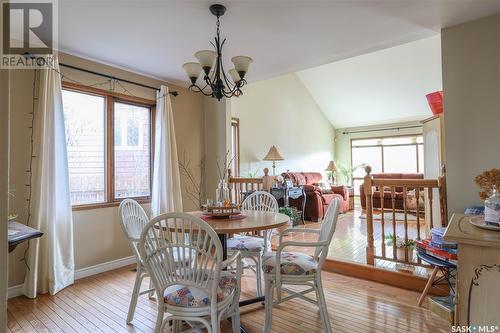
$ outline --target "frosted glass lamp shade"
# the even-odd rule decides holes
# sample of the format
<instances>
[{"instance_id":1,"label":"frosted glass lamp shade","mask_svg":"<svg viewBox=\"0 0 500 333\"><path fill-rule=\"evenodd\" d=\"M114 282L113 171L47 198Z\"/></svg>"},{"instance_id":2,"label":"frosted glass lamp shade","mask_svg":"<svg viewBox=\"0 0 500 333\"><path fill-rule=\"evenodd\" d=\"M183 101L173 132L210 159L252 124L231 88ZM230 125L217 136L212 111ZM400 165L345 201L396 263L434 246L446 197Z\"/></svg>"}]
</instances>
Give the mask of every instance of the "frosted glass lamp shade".
<instances>
[{"instance_id":1,"label":"frosted glass lamp shade","mask_svg":"<svg viewBox=\"0 0 500 333\"><path fill-rule=\"evenodd\" d=\"M241 78L239 74L236 70L236 68L235 70L234 68L229 70L229 73L234 83L240 82Z\"/></svg>"},{"instance_id":2,"label":"frosted glass lamp shade","mask_svg":"<svg viewBox=\"0 0 500 333\"><path fill-rule=\"evenodd\" d=\"M268 161L273 161L284 160L284 159L277 149L275 145L271 146L267 155L262 159Z\"/></svg>"},{"instance_id":3,"label":"frosted glass lamp shade","mask_svg":"<svg viewBox=\"0 0 500 333\"><path fill-rule=\"evenodd\" d=\"M203 50L196 52L195 55L204 71L208 74L208 73L213 66L214 66L215 60L217 56L216 52L211 50Z\"/></svg>"},{"instance_id":4,"label":"frosted glass lamp shade","mask_svg":"<svg viewBox=\"0 0 500 333\"><path fill-rule=\"evenodd\" d=\"M235 70L240 74L240 78L241 77L245 76L243 75L248 72L249 65L253 62L252 58L245 56L236 56L231 59L235 67Z\"/></svg>"},{"instance_id":5,"label":"frosted glass lamp shade","mask_svg":"<svg viewBox=\"0 0 500 333\"><path fill-rule=\"evenodd\" d=\"M202 69L199 63L193 62L189 62L182 65L183 68L193 84L195 83L200 74Z\"/></svg>"}]
</instances>

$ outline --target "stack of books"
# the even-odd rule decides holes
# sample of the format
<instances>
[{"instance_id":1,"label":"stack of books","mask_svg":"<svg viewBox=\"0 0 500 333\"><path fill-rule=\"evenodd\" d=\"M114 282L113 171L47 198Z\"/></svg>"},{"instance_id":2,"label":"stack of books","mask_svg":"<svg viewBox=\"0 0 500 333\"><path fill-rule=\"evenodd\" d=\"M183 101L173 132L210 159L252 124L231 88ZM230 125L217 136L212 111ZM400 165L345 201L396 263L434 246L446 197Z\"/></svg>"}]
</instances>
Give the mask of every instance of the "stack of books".
<instances>
[{"instance_id":1,"label":"stack of books","mask_svg":"<svg viewBox=\"0 0 500 333\"><path fill-rule=\"evenodd\" d=\"M418 251L445 261L448 261L456 264L457 258L457 244L452 242L448 242L443 239L443 236L445 228L433 228L431 231L431 238L425 240L415 241Z\"/></svg>"}]
</instances>

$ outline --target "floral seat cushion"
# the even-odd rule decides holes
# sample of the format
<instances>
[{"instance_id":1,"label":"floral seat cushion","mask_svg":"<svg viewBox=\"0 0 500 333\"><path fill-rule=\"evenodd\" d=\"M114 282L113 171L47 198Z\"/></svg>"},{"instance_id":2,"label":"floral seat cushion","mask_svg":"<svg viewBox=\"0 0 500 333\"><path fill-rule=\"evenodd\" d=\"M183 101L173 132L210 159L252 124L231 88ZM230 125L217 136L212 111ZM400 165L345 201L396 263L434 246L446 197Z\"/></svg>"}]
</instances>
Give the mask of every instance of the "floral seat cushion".
<instances>
[{"instance_id":1,"label":"floral seat cushion","mask_svg":"<svg viewBox=\"0 0 500 333\"><path fill-rule=\"evenodd\" d=\"M260 252L264 250L264 240L263 238L248 236L236 236L227 240L228 250L235 250L253 252Z\"/></svg>"},{"instance_id":2,"label":"floral seat cushion","mask_svg":"<svg viewBox=\"0 0 500 333\"><path fill-rule=\"evenodd\" d=\"M198 308L208 306L211 304L207 293L200 289L192 286L174 285L167 288L164 293L164 302L171 305L182 307L187 307ZM221 302L227 298L232 296L237 287L237 280L235 276L227 272L219 281L217 292L217 302Z\"/></svg>"},{"instance_id":3,"label":"floral seat cushion","mask_svg":"<svg viewBox=\"0 0 500 333\"><path fill-rule=\"evenodd\" d=\"M280 262L280 270L281 274L286 275L310 275L316 273L318 268L318 264L316 260L311 256L306 254L295 252L282 252ZM262 263L263 270L266 274L270 274L275 273L276 263L276 252L268 252L263 255Z\"/></svg>"}]
</instances>

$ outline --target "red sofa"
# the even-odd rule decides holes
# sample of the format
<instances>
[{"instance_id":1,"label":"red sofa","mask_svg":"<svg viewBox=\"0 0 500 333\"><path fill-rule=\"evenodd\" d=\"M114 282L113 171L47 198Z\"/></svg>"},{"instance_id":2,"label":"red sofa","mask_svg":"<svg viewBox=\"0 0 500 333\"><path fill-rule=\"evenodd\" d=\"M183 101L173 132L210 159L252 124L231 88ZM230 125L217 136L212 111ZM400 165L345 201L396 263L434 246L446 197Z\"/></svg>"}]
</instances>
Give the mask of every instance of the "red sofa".
<instances>
[{"instance_id":1,"label":"red sofa","mask_svg":"<svg viewBox=\"0 0 500 333\"><path fill-rule=\"evenodd\" d=\"M340 198L340 211L345 213L349 208L349 195L346 186L331 186L327 189L321 189L317 184L322 182L322 177L321 173L313 172L286 172L281 175L286 179L290 179L295 186L304 186L306 197L306 202L304 216L306 220L319 221L323 218L327 208L334 198ZM301 205L300 199L294 200L290 198L290 205L294 206L300 209Z\"/></svg>"},{"instance_id":2,"label":"red sofa","mask_svg":"<svg viewBox=\"0 0 500 333\"><path fill-rule=\"evenodd\" d=\"M378 174L372 174L372 178L393 179L423 179L425 175L421 174L411 173L407 174L401 173L382 173ZM395 209L404 209L404 204L403 187L395 187ZM373 208L381 208L381 193L379 188L375 187L373 189ZM384 195L383 193L384 207L387 208L392 208L392 197L391 192L389 188L385 188ZM366 210L366 197L363 184L360 187L360 198L362 210ZM413 190L413 188L409 188L406 190Z\"/></svg>"}]
</instances>

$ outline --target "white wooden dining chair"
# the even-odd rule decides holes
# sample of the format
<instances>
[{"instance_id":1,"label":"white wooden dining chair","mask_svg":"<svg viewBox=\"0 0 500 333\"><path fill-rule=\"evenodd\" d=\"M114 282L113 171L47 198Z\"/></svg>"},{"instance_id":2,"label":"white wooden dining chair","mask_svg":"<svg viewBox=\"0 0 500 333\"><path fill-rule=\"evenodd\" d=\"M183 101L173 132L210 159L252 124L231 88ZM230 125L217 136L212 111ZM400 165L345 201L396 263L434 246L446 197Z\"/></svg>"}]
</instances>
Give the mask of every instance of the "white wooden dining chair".
<instances>
[{"instance_id":1,"label":"white wooden dining chair","mask_svg":"<svg viewBox=\"0 0 500 333\"><path fill-rule=\"evenodd\" d=\"M137 247L139 242L142 230L149 220L144 210L135 200L129 199L125 199L120 203L119 210L119 216L120 224L128 240L136 259L136 275L127 317L127 323L130 323L133 319L139 295L140 296L146 294L151 298L154 292L151 281L150 282L148 290L140 291L143 279L149 276L144 267L143 262Z\"/></svg>"},{"instance_id":2,"label":"white wooden dining chair","mask_svg":"<svg viewBox=\"0 0 500 333\"><path fill-rule=\"evenodd\" d=\"M300 228L283 230L279 237L279 244L276 251L264 254L262 268L263 266L265 285L265 323L263 333L270 333L272 321L272 306L291 299L297 297L316 305L319 307L321 320L324 332L331 333L332 331L322 285L321 273L336 226L339 213L339 199L334 199L328 208L324 218L320 229L304 229ZM287 241L283 242L283 237L290 232L297 232L317 234L318 238L314 241ZM314 255L310 255L300 252L288 252L282 251L288 247L311 247L315 248ZM283 284L290 285L304 285L311 288L298 292L282 287ZM317 301L305 296L308 293L314 291L316 294ZM283 299L281 295L282 291L286 291L289 295ZM277 300L273 300L274 290L276 290Z\"/></svg>"},{"instance_id":3,"label":"white wooden dining chair","mask_svg":"<svg viewBox=\"0 0 500 333\"><path fill-rule=\"evenodd\" d=\"M261 259L263 254L270 249L270 236L267 231L263 231L262 237L247 235L237 235L229 239L227 243L229 253L239 250L243 259L250 259L254 263L249 265L245 265L243 269L250 269L256 274L256 288L257 296L262 296L262 276ZM270 193L263 191L256 191L248 196L242 203L241 208L243 210L263 211L277 213L279 208L276 199Z\"/></svg>"},{"instance_id":4,"label":"white wooden dining chair","mask_svg":"<svg viewBox=\"0 0 500 333\"><path fill-rule=\"evenodd\" d=\"M155 333L162 332L167 321L173 321L173 332L179 331L183 320L197 330L201 327L206 328L208 333L219 333L221 319L231 318L234 333L240 332L239 298L240 294L242 265L239 252L235 252L229 259L223 261L223 251L221 241L213 229L206 222L195 216L183 213L168 213L157 216L146 225L140 237L139 252L146 268L153 282L158 301L158 314L155 329ZM230 265L236 265L236 273L222 270ZM176 263L175 257L178 252L182 255Z\"/></svg>"}]
</instances>

